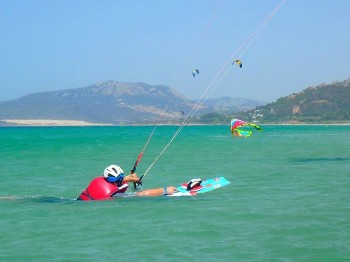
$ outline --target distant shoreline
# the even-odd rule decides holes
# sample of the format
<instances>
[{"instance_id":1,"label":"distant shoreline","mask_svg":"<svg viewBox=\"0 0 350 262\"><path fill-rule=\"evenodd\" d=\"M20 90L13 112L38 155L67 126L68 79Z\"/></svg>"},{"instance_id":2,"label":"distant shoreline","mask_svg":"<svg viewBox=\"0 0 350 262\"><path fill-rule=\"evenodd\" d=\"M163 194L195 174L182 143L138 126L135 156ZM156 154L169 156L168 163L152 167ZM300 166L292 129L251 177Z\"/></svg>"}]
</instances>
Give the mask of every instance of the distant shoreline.
<instances>
[{"instance_id":1,"label":"distant shoreline","mask_svg":"<svg viewBox=\"0 0 350 262\"><path fill-rule=\"evenodd\" d=\"M100 124L87 122L83 121L73 120L64 120L44 119L15 119L4 119L0 121L3 122L12 126L108 126L108 124Z\"/></svg>"},{"instance_id":2,"label":"distant shoreline","mask_svg":"<svg viewBox=\"0 0 350 262\"><path fill-rule=\"evenodd\" d=\"M148 123L138 124L122 124L118 125L98 123L93 123L84 121L74 120L66 120L44 119L4 119L0 121L5 124L0 126L4 127L9 126L24 126L22 127L29 126L35 127L56 126L153 126L157 124L153 123L146 124ZM259 125L270 125L279 126L283 125L288 126L304 126L308 125L323 126L333 125L342 126L350 126L350 122L346 123L347 122L335 123L337 122L331 123L298 123L292 122L294 123L278 123L280 124L272 123L265 123ZM226 124L211 124L194 123L190 124L185 124L191 126L201 126L222 125ZM179 124L165 123L159 124L156 125L164 126L168 125L172 126L181 125Z\"/></svg>"}]
</instances>

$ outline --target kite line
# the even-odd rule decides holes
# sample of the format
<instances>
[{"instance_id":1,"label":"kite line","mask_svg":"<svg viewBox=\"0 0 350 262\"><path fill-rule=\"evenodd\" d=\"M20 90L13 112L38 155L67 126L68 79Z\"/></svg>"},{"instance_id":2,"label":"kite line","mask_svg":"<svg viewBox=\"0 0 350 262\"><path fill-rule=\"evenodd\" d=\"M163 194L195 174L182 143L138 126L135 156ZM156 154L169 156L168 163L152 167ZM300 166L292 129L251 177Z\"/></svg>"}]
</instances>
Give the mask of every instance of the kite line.
<instances>
[{"instance_id":1,"label":"kite line","mask_svg":"<svg viewBox=\"0 0 350 262\"><path fill-rule=\"evenodd\" d=\"M248 36L223 65L218 72L214 77L201 96L197 101L179 127L170 140L144 173L142 177L144 178L148 173L154 165L160 158L181 131L206 100L209 96L217 87L229 72L231 68L230 66L233 60L240 59L247 50L265 28L270 22L287 0L282 0L279 4L262 22L251 35Z\"/></svg>"}]
</instances>

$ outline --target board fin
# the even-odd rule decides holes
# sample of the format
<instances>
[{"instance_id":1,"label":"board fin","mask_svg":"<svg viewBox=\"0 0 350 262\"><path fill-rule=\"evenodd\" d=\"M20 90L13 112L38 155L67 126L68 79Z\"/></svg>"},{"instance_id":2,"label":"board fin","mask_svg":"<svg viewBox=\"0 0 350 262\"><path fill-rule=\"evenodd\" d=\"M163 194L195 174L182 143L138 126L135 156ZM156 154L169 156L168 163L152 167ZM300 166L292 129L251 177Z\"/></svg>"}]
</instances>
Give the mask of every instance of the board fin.
<instances>
[{"instance_id":1,"label":"board fin","mask_svg":"<svg viewBox=\"0 0 350 262\"><path fill-rule=\"evenodd\" d=\"M189 190L188 190L187 185L187 183L183 183L181 186L181 188L182 188L188 191L197 192L198 191L204 188L202 185L196 185Z\"/></svg>"},{"instance_id":2,"label":"board fin","mask_svg":"<svg viewBox=\"0 0 350 262\"><path fill-rule=\"evenodd\" d=\"M198 191L202 189L203 187L202 185L201 187L202 179L200 178L196 178L192 179L186 183L184 183L180 186L184 189L188 191Z\"/></svg>"}]
</instances>

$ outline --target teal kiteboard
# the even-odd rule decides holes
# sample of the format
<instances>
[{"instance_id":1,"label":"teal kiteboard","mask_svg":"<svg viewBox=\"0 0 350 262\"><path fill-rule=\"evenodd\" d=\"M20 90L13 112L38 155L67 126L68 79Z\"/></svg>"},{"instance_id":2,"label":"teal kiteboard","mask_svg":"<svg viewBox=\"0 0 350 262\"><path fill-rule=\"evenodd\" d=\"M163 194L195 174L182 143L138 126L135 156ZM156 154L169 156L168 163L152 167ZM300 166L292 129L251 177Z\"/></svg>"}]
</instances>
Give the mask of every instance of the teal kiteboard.
<instances>
[{"instance_id":1,"label":"teal kiteboard","mask_svg":"<svg viewBox=\"0 0 350 262\"><path fill-rule=\"evenodd\" d=\"M172 195L168 195L171 196L192 196L203 193L207 193L208 192L222 187L230 184L230 181L227 180L223 177L217 177L215 178L202 181L200 185L193 188L189 190L187 188L187 183L183 183L181 186L177 187L178 192L177 192Z\"/></svg>"}]
</instances>

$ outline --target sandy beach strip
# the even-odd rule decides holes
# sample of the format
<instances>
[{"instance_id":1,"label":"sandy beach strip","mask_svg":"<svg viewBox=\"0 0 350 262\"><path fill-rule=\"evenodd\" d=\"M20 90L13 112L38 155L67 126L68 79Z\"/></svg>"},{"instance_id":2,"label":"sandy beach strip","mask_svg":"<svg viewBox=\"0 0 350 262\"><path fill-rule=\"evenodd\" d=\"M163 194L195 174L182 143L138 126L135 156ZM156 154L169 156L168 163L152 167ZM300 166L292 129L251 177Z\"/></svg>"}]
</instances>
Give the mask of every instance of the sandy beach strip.
<instances>
[{"instance_id":1,"label":"sandy beach strip","mask_svg":"<svg viewBox=\"0 0 350 262\"><path fill-rule=\"evenodd\" d=\"M86 121L72 120L65 120L45 119L3 119L0 121L14 125L29 126L94 126L107 125L109 124L104 124L85 122Z\"/></svg>"}]
</instances>

